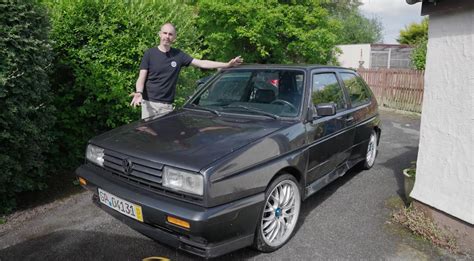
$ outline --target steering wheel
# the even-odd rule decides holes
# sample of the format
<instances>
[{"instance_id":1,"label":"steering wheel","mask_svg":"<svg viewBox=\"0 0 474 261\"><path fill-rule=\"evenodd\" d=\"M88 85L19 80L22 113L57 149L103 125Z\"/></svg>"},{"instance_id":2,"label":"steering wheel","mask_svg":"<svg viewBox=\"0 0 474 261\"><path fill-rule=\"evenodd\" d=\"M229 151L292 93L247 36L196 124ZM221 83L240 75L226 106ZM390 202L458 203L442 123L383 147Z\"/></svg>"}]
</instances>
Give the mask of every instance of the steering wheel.
<instances>
[{"instance_id":1,"label":"steering wheel","mask_svg":"<svg viewBox=\"0 0 474 261\"><path fill-rule=\"evenodd\" d=\"M281 104L285 105L289 107L294 111L297 111L296 107L291 103L285 100L281 99L277 99L273 101L272 100L271 104Z\"/></svg>"}]
</instances>

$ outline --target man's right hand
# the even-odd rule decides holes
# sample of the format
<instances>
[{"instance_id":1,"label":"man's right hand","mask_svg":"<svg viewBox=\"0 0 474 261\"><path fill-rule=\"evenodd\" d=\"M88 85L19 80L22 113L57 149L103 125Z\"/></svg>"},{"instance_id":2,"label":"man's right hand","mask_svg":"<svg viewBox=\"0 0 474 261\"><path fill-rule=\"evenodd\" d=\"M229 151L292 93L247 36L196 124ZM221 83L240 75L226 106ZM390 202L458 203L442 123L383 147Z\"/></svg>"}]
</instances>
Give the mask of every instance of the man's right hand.
<instances>
[{"instance_id":1,"label":"man's right hand","mask_svg":"<svg viewBox=\"0 0 474 261\"><path fill-rule=\"evenodd\" d=\"M136 92L134 92L129 95L129 96L133 96L132 100L130 104L130 105L134 107L139 106L141 106L143 100L142 93Z\"/></svg>"}]
</instances>

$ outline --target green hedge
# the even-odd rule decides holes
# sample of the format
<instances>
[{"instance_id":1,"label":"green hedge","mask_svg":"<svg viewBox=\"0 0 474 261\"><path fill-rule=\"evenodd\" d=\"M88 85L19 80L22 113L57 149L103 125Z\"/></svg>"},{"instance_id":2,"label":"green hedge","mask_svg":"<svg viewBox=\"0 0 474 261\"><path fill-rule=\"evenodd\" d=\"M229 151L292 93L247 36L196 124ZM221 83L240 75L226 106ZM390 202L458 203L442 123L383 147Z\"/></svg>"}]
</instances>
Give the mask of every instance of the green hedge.
<instances>
[{"instance_id":1,"label":"green hedge","mask_svg":"<svg viewBox=\"0 0 474 261\"><path fill-rule=\"evenodd\" d=\"M53 79L53 88L55 92L55 104L59 110L56 128L60 143L56 153L63 156L58 163L66 167L76 166L83 157L87 140L99 133L140 118L139 109L132 109L129 105L131 99L128 95L134 90L141 59L146 49L158 45L159 39L157 33L163 23L170 21L176 25L178 32L177 46L193 56L199 56L199 35L194 25L193 10L188 6L167 1L144 2L140 1L80 1L52 1L50 5L52 21L52 36L56 58ZM184 93L191 93L189 82L193 82L198 72L186 69L182 74L181 85L178 94L183 95L183 86L186 86ZM183 99L177 100L182 103Z\"/></svg>"},{"instance_id":2,"label":"green hedge","mask_svg":"<svg viewBox=\"0 0 474 261\"><path fill-rule=\"evenodd\" d=\"M51 48L48 39L49 25L45 8L31 1L13 1L0 3L0 135L0 213L9 212L15 205L15 195L20 192L41 189L45 187L44 180L46 173L45 161L54 137L51 127L54 123L54 109L51 105L52 96L48 78L48 71L51 67Z\"/></svg>"}]
</instances>

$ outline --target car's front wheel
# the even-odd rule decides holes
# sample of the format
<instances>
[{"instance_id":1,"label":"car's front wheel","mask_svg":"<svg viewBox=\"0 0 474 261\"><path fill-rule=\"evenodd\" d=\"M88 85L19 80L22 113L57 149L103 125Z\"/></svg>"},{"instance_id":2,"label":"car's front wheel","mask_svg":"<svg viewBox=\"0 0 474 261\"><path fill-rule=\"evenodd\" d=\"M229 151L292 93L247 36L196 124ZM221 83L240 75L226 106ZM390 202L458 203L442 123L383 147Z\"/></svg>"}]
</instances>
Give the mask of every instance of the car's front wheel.
<instances>
[{"instance_id":1,"label":"car's front wheel","mask_svg":"<svg viewBox=\"0 0 474 261\"><path fill-rule=\"evenodd\" d=\"M265 252L271 252L276 250L285 244L291 237L295 229L299 216L301 204L301 200L300 189L297 181L292 175L284 174L275 179L266 190L265 197L265 204L262 211L256 233L254 247L259 250Z\"/></svg>"}]
</instances>

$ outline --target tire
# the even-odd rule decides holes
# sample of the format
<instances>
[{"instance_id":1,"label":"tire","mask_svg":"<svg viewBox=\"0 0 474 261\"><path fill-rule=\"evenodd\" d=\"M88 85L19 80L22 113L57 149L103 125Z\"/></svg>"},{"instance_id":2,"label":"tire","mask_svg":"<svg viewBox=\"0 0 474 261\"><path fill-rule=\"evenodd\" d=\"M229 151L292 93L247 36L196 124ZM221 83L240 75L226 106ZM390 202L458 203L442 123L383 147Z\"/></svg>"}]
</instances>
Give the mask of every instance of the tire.
<instances>
[{"instance_id":1,"label":"tire","mask_svg":"<svg viewBox=\"0 0 474 261\"><path fill-rule=\"evenodd\" d=\"M367 170L373 167L377 154L377 145L378 137L377 132L373 130L369 139L369 140L366 151L366 156L364 161L363 162L362 167Z\"/></svg>"},{"instance_id":2,"label":"tire","mask_svg":"<svg viewBox=\"0 0 474 261\"><path fill-rule=\"evenodd\" d=\"M292 236L295 230L299 215L301 206L301 195L300 188L296 179L292 175L284 174L277 178L270 184L265 193L265 203L261 213L257 228L253 247L262 252L271 252L276 250L283 246Z\"/></svg>"}]
</instances>

